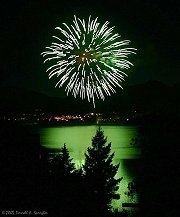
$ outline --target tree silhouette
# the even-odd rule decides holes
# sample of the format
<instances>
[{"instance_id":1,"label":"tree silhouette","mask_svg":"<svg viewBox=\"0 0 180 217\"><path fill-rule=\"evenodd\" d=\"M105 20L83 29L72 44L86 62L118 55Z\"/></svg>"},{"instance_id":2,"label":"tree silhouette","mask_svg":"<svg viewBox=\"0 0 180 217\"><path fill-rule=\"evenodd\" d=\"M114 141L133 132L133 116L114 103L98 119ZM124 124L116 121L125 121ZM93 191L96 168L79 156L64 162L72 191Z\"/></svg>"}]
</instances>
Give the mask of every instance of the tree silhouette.
<instances>
[{"instance_id":1,"label":"tree silhouette","mask_svg":"<svg viewBox=\"0 0 180 217\"><path fill-rule=\"evenodd\" d=\"M111 153L111 142L107 146L106 143L107 139L104 135L104 133L100 127L96 132L96 135L92 139L92 147L89 147L85 156L85 163L83 167L84 171L87 188L87 192L90 203L95 210L101 213L106 212L111 208L111 203L112 199L118 199L121 197L117 193L118 185L122 178L116 179L115 176L118 170L119 164L114 166L113 161L114 153Z\"/></svg>"},{"instance_id":2,"label":"tree silhouette","mask_svg":"<svg viewBox=\"0 0 180 217\"><path fill-rule=\"evenodd\" d=\"M60 213L62 217L69 216L69 204L71 204L73 200L71 196L72 189L71 184L73 181L73 174L75 170L75 166L70 157L69 152L65 144L63 144L65 145L61 148L59 153L55 155L51 161L50 159L49 166L49 177L50 175L49 182L49 191L47 196L49 201L48 200L48 205L50 210L50 214L56 216L58 216Z\"/></svg>"},{"instance_id":3,"label":"tree silhouette","mask_svg":"<svg viewBox=\"0 0 180 217\"><path fill-rule=\"evenodd\" d=\"M50 171L52 175L54 175L59 178L59 175L62 179L62 177L66 176L66 177L72 174L75 169L74 163L73 163L71 158L70 157L69 152L66 146L66 144L64 144L64 146L60 149L60 153L59 153L51 160L50 167Z\"/></svg>"}]
</instances>

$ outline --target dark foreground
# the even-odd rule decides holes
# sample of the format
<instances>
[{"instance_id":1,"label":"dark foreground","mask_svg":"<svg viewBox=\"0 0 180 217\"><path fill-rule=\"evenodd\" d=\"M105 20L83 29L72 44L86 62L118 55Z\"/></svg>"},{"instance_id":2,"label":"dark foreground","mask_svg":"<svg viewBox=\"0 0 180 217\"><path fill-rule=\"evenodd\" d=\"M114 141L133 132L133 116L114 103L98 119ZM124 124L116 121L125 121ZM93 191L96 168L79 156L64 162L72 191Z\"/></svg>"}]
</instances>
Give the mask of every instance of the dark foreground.
<instances>
[{"instance_id":1,"label":"dark foreground","mask_svg":"<svg viewBox=\"0 0 180 217\"><path fill-rule=\"evenodd\" d=\"M48 153L46 149L40 146L39 135L33 133L27 128L20 126L16 126L12 124L1 123L0 140L0 193L1 215L6 215L1 211L11 211L18 215L31 215L42 216L79 217L114 216L124 217L129 215L127 213L119 212L113 212L101 209L99 200L91 197L88 191L90 187L91 183L85 182L82 176L81 170L76 170L69 176L59 177L52 174L57 168L57 164L50 166L48 159ZM140 132L139 141L143 148L143 160L142 175L139 181L137 180L141 197L140 202L140 212L134 215L140 217L174 217L178 216L178 208L177 203L179 199L178 190L178 164L180 139L179 136L179 121L177 116L169 118L155 114L144 118L140 124Z\"/></svg>"}]
</instances>

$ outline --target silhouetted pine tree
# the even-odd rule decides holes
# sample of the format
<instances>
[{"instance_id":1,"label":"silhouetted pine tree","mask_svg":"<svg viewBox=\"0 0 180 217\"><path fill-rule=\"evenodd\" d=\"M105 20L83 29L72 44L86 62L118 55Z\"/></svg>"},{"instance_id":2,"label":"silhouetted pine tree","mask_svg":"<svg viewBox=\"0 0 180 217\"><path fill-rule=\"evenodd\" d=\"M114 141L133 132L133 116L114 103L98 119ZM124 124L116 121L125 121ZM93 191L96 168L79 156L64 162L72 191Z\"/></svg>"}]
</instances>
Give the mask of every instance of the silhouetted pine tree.
<instances>
[{"instance_id":1,"label":"silhouetted pine tree","mask_svg":"<svg viewBox=\"0 0 180 217\"><path fill-rule=\"evenodd\" d=\"M55 216L59 216L57 215L64 217L70 216L70 213L73 206L72 187L73 180L75 169L74 163L73 163L71 158L70 157L69 152L65 144L64 145L59 152L50 162L50 184L51 188L49 193L49 197L50 197L48 206L49 206L50 211L50 215Z\"/></svg>"},{"instance_id":2,"label":"silhouetted pine tree","mask_svg":"<svg viewBox=\"0 0 180 217\"><path fill-rule=\"evenodd\" d=\"M52 175L59 176L68 176L73 173L73 172L75 169L74 163L73 163L71 158L70 157L69 152L65 144L63 144L65 145L61 148L60 153L53 158L50 164L50 170Z\"/></svg>"},{"instance_id":3,"label":"silhouetted pine tree","mask_svg":"<svg viewBox=\"0 0 180 217\"><path fill-rule=\"evenodd\" d=\"M98 211L99 213L106 212L111 208L111 203L112 199L118 199L121 197L117 193L118 185L122 178L116 179L115 176L118 170L119 164L114 166L113 161L114 153L111 153L111 143L106 145L107 138L104 135L104 133L100 127L96 133L96 134L92 139L92 147L89 147L85 156L85 163L83 167L85 175L85 180L87 187L87 194L89 201L89 208L92 210Z\"/></svg>"}]
</instances>

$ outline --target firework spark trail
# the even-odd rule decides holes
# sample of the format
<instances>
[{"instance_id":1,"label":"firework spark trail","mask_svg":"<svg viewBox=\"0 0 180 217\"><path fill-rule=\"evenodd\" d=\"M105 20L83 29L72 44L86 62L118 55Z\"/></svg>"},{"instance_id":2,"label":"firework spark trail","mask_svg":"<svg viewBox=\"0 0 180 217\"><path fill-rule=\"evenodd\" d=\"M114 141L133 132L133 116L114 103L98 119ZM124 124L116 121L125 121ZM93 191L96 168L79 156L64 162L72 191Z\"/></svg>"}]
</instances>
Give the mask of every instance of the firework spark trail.
<instances>
[{"instance_id":1,"label":"firework spark trail","mask_svg":"<svg viewBox=\"0 0 180 217\"><path fill-rule=\"evenodd\" d=\"M131 54L135 54L136 48L126 47L131 42L128 40L119 41L121 36L117 33L114 34L114 26L110 28L108 27L109 23L107 20L102 26L98 21L98 17L93 20L90 15L87 24L84 19L82 20L74 16L73 24L69 26L65 23L63 23L64 29L60 27L55 28L61 33L61 37L53 36L56 42L52 42L51 46L46 47L46 51L41 53L43 57L45 57L44 63L50 60L51 66L46 71L49 75L49 79L55 76L58 77L58 81L54 87L59 87L66 86L65 89L67 96L70 92L75 98L79 96L83 99L87 98L89 102L92 101L95 108L95 98L105 100L105 95L109 96L117 91L114 89L117 87L123 88L120 83L124 81L124 77L127 76L124 70L128 70L133 64L126 58Z\"/></svg>"}]
</instances>

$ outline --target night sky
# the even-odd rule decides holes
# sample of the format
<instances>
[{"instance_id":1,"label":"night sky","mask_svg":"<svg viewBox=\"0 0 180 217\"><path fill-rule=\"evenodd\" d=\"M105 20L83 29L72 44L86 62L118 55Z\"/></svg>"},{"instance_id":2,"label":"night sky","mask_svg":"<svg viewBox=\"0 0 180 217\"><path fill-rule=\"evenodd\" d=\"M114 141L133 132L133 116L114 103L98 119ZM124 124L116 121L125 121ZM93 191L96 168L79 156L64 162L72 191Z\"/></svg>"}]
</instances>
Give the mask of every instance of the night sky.
<instances>
[{"instance_id":1,"label":"night sky","mask_svg":"<svg viewBox=\"0 0 180 217\"><path fill-rule=\"evenodd\" d=\"M146 82L149 80L158 80L170 85L180 82L179 63L178 55L179 51L178 44L179 44L178 23L177 17L178 13L177 1L157 1L143 0L139 1L129 0L108 0L104 1L74 0L23 0L9 1L1 1L0 14L0 37L1 55L0 64L1 78L0 82L1 86L8 86L23 87L50 95L59 96L63 96L63 91L59 89L54 89L55 80L49 80L46 71L46 67L43 63L43 59L40 53L44 51L45 46L50 45L56 26L60 26L62 22L71 23L74 13L81 18L87 18L91 14L94 18L98 16L101 23L107 20L110 21L110 27L115 25L115 29L122 37L122 39L128 39L132 41L131 46L138 48L137 55L131 59L135 66L128 73L129 76L126 80L125 85L132 85Z\"/></svg>"}]
</instances>

